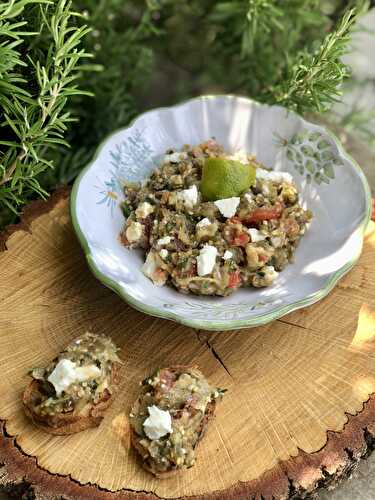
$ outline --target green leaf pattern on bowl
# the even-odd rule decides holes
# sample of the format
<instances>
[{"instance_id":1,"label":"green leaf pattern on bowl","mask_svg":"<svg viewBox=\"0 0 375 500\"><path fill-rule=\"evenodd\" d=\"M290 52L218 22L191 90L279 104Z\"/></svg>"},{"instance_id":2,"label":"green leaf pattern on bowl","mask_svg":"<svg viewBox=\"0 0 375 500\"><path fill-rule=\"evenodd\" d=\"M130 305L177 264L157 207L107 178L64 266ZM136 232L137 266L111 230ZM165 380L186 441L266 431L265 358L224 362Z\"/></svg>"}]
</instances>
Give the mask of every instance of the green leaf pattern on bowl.
<instances>
[{"instance_id":1,"label":"green leaf pattern on bowl","mask_svg":"<svg viewBox=\"0 0 375 500\"><path fill-rule=\"evenodd\" d=\"M153 155L154 151L152 147L145 138L143 132L139 129L135 129L134 135L128 137L117 144L109 153L111 158L110 163L112 167L109 171L111 175L107 182L98 182L95 187L99 193L100 197L97 203L104 205L111 210L111 215L114 216L114 209L123 198L123 187L124 181L131 182L140 182L156 166L153 160Z\"/></svg>"},{"instance_id":2,"label":"green leaf pattern on bowl","mask_svg":"<svg viewBox=\"0 0 375 500\"><path fill-rule=\"evenodd\" d=\"M141 129L135 129L134 134L114 146L110 153L112 167L110 171L111 177L105 182L99 182L95 187L99 193L100 197L97 203L104 205L109 208L113 217L115 207L123 198L123 181L134 182L142 180L151 170L157 166L153 159L154 151L152 147L147 141ZM335 179L335 166L341 165L340 159L336 156L332 146L321 132L303 131L294 135L289 139L280 140L281 145L286 148L286 158L292 163L294 168L300 175L305 176L308 183L328 184Z\"/></svg>"},{"instance_id":3,"label":"green leaf pattern on bowl","mask_svg":"<svg viewBox=\"0 0 375 500\"><path fill-rule=\"evenodd\" d=\"M224 308L222 302L209 304L196 301L191 301L187 300L183 302L183 308L185 312L188 311L190 317L196 317L194 316L202 317L202 315L208 318L215 317L222 320L228 320L235 319L246 312L265 309L271 306L281 305L284 301L280 297L276 299L274 298L264 299L253 304L249 303L236 303L234 304L226 303ZM164 309L173 311L177 309L181 308L181 304L165 303L163 307Z\"/></svg>"},{"instance_id":4,"label":"green leaf pattern on bowl","mask_svg":"<svg viewBox=\"0 0 375 500\"><path fill-rule=\"evenodd\" d=\"M231 96L203 96L166 109L153 110L137 118L129 127L114 133L102 143L94 159L81 173L74 185L71 197L71 209L73 224L93 273L104 284L117 293L132 306L148 314L176 321L194 328L219 331L257 326L276 319L294 310L316 302L328 294L339 280L354 264L360 255L364 230L370 217L371 203L370 191L361 170L342 148L339 141L322 128L307 122L300 117L277 106L265 106L247 99ZM123 199L122 184L123 179L138 181L145 179L156 166L168 148L178 148L185 143L194 144L214 136L229 150L243 149L256 152L258 159L265 165L294 174L307 206L314 212L314 219L308 232L297 251L294 263L286 269L272 289L239 290L227 299L213 299L209 297L188 297L178 293L170 287L156 287L141 273L142 253L123 249L117 237L124 223L118 203ZM323 178L330 183L317 186L314 175L319 182ZM311 175L313 185L307 186L306 175ZM296 168L303 170L301 176ZM271 302L278 299L282 302Z\"/></svg>"},{"instance_id":5,"label":"green leaf pattern on bowl","mask_svg":"<svg viewBox=\"0 0 375 500\"><path fill-rule=\"evenodd\" d=\"M341 166L342 164L332 145L326 137L320 132L316 131L312 132L307 130L293 135L291 139L281 141L282 146L286 148L286 159L292 163L294 168L300 175L305 177L308 183L314 183L319 185L323 183L328 184L335 179L335 166Z\"/></svg>"}]
</instances>

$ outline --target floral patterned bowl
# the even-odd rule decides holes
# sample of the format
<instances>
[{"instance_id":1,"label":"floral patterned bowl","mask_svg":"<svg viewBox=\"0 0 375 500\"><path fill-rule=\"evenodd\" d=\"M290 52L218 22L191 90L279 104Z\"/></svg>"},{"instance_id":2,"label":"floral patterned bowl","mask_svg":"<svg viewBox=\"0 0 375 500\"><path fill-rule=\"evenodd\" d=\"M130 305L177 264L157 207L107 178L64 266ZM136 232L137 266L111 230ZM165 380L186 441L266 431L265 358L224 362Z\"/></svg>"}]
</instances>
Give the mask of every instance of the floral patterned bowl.
<instances>
[{"instance_id":1,"label":"floral patterned bowl","mask_svg":"<svg viewBox=\"0 0 375 500\"><path fill-rule=\"evenodd\" d=\"M148 314L173 320L195 328L211 330L226 330L261 325L280 317L296 309L307 306L321 299L330 292L337 282L356 263L361 251L364 231L370 218L370 192L363 173L333 135L323 128L308 122L281 107L262 105L246 98L231 96L203 96L169 108L152 110L140 116L128 127L112 134L100 147L92 163L86 167L76 181L71 195L71 208L73 224L92 271L97 278L136 308ZM119 233L125 221L118 203L123 199L122 180L138 181L146 177L155 167L167 148L180 148L184 143L196 144L214 136L229 152L242 148L255 155L264 165L292 173L301 194L303 205L313 210L314 218L295 255L295 261L280 274L274 286L266 289L241 289L227 298L199 297L184 295L167 286L157 287L141 273L143 258L138 251L125 249L119 242Z\"/></svg>"}]
</instances>

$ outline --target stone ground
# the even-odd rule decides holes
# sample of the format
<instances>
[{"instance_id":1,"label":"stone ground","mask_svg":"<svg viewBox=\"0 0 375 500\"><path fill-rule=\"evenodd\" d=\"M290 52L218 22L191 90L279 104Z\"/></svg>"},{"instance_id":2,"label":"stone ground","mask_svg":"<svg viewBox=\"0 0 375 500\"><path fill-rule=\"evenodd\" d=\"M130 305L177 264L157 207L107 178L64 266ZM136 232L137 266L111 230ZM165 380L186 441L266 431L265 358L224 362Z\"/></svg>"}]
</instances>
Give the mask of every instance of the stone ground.
<instances>
[{"instance_id":1,"label":"stone ground","mask_svg":"<svg viewBox=\"0 0 375 500\"><path fill-rule=\"evenodd\" d=\"M375 453L366 460L362 461L358 469L351 480L346 481L335 490L320 493L319 498L323 500L375 500ZM375 80L375 66L373 56L375 52L375 32L369 34L366 30L375 29L375 9L364 18L363 23L364 29L356 34L352 53L347 56L347 60L351 64L356 79L366 82L370 79ZM361 143L355 135L343 133L340 129L330 126L336 133L367 175L372 191L375 197L375 144L371 151L366 144ZM346 93L342 105L337 106L337 112L342 113L351 107L354 103L362 108L375 110L375 86L371 82ZM0 500L6 500L10 497L0 494ZM375 119L373 126L375 137Z\"/></svg>"}]
</instances>

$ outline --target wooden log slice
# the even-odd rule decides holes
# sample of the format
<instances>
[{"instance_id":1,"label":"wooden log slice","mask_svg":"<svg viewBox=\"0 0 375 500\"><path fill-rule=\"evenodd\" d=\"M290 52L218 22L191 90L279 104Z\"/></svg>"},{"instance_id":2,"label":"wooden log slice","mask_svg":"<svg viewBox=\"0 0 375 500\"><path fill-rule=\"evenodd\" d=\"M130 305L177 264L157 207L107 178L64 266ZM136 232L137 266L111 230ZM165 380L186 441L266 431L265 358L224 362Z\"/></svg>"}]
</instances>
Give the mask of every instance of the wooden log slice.
<instances>
[{"instance_id":1,"label":"wooden log slice","mask_svg":"<svg viewBox=\"0 0 375 500\"><path fill-rule=\"evenodd\" d=\"M300 310L263 327L238 331L211 333L190 329L167 321L146 316L134 310L94 279L88 269L70 222L67 191L60 191L47 203L34 204L27 212L21 225L9 229L2 239L6 248L0 255L0 484L17 497L93 499L146 499L169 498L210 499L269 499L304 498L323 486L333 485L352 471L358 461L372 448L375 434L375 314L375 223L369 227L361 260L326 299L308 308ZM198 452L197 466L167 480L157 480L143 470L130 446L127 414L138 392L138 382L159 365L197 364L213 383L228 391ZM27 370L50 360L73 338L87 330L110 335L121 348L123 378L120 392L99 428L66 437L52 437L33 426L22 411L21 396L28 379Z\"/></svg>"}]
</instances>

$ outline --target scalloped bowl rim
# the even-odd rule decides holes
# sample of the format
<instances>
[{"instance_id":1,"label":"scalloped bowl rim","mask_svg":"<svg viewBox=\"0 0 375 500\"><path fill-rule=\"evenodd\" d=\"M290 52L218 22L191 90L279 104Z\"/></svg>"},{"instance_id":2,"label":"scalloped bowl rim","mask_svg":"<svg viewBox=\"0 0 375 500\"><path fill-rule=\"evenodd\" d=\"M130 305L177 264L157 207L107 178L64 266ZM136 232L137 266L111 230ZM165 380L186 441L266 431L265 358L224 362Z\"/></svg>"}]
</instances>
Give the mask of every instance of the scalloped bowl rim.
<instances>
[{"instance_id":1,"label":"scalloped bowl rim","mask_svg":"<svg viewBox=\"0 0 375 500\"><path fill-rule=\"evenodd\" d=\"M117 294L130 305L141 312L152 316L170 320L189 327L214 331L226 331L260 326L266 324L294 311L311 305L319 301L329 294L341 278L352 269L360 257L363 245L364 234L371 219L371 192L366 177L357 162L346 152L335 134L322 125L317 126L334 141L340 154L347 159L356 170L357 174L362 182L366 199L366 214L357 229L361 229L362 236L360 244L354 257L339 269L330 275L321 289L301 299L283 306L276 307L268 312L255 315L250 318L240 320L238 319L219 321L200 319L188 319L176 313L148 305L132 297L114 280L110 278L100 271L91 252L89 244L79 224L76 212L77 195L80 183L85 175L98 158L102 150L110 138L119 132L132 128L138 119L162 110L182 107L194 101L201 101L218 98L228 98L246 101L252 105L272 108L287 109L281 106L264 104L244 96L225 94L205 95L192 98L171 106L165 106L151 109L138 115L130 122L128 126L119 128L108 135L101 141L91 161L83 169L75 180L70 197L70 210L73 227L83 250L89 267L94 276L106 286ZM300 117L302 123L308 126L310 122ZM287 110L290 114L295 115L295 113Z\"/></svg>"}]
</instances>

